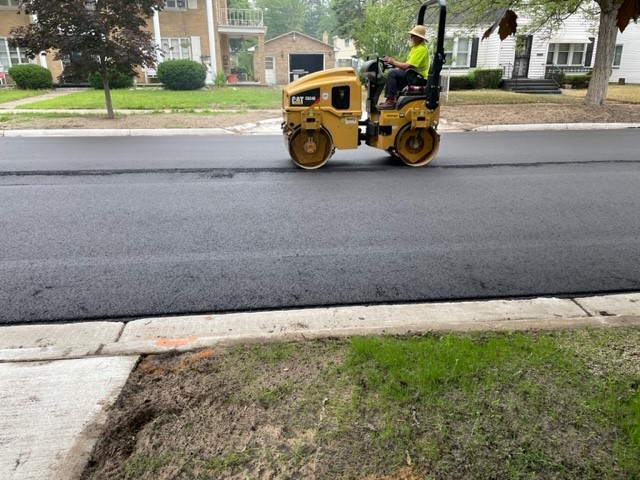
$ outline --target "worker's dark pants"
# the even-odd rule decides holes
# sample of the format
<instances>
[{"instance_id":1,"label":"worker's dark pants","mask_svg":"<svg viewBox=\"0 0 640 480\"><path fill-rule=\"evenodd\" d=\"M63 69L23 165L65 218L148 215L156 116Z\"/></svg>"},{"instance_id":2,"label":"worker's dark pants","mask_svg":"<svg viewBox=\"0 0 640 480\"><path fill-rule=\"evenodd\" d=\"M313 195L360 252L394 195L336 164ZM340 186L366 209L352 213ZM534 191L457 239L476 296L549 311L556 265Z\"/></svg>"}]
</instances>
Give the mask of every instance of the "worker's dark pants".
<instances>
[{"instance_id":1,"label":"worker's dark pants","mask_svg":"<svg viewBox=\"0 0 640 480\"><path fill-rule=\"evenodd\" d=\"M406 75L406 71L396 68L392 68L394 69L389 70L386 81L385 92L385 98L398 98L398 92L402 90L407 84Z\"/></svg>"}]
</instances>

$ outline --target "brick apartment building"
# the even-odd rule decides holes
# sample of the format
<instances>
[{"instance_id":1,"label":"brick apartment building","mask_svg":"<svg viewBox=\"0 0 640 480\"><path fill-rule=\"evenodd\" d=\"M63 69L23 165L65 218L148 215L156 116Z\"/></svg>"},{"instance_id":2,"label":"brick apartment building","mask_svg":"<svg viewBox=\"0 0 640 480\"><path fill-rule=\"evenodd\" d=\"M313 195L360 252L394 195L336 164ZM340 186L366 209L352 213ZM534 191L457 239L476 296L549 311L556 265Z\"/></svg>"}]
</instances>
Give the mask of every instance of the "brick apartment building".
<instances>
[{"instance_id":1,"label":"brick apartment building","mask_svg":"<svg viewBox=\"0 0 640 480\"><path fill-rule=\"evenodd\" d=\"M158 55L159 63L165 59L189 59L200 62L210 67L213 63L216 68L210 68L211 73L226 72L230 81L236 81L237 77L231 75L234 68L234 58L230 51L230 39L256 39L258 52L264 51L265 36L267 29L264 25L262 11L258 9L229 9L225 0L166 0L166 7L149 21L149 30L153 33L154 43L162 48L163 54ZM19 0L0 0L0 72L5 74L12 65L29 62L22 50L9 46L7 41L9 32L12 27L26 25L34 19L30 16L16 13ZM51 70L55 80L64 69L64 61L54 60L53 54L49 53L33 60ZM253 81L265 83L264 56L253 58ZM155 82L154 70L140 71L138 82Z\"/></svg>"}]
</instances>

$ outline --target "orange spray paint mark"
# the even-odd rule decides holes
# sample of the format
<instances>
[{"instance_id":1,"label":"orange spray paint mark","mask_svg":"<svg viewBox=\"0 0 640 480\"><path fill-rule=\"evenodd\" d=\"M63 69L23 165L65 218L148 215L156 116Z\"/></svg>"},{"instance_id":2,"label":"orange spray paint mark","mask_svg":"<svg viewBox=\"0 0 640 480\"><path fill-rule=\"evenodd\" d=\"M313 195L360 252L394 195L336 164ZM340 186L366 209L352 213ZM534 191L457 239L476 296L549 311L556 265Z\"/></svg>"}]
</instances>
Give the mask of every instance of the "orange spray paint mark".
<instances>
[{"instance_id":1,"label":"orange spray paint mark","mask_svg":"<svg viewBox=\"0 0 640 480\"><path fill-rule=\"evenodd\" d=\"M178 347L190 344L197 340L197 336L190 336L183 338L160 338L155 341L155 345L161 347Z\"/></svg>"}]
</instances>

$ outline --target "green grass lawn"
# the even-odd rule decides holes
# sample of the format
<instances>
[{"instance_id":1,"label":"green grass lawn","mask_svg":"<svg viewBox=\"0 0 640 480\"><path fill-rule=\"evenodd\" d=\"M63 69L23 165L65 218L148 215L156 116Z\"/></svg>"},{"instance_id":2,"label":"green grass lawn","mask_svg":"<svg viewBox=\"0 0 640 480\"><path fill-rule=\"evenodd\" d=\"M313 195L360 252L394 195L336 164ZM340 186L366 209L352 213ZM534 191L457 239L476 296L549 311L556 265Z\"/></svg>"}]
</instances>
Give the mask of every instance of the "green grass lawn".
<instances>
[{"instance_id":1,"label":"green grass lawn","mask_svg":"<svg viewBox=\"0 0 640 480\"><path fill-rule=\"evenodd\" d=\"M272 88L233 87L222 87L208 90L190 91L146 90L115 90L111 92L114 109L174 110L181 109L275 109L280 108L281 98L281 89ZM20 108L37 109L105 109L104 91L98 90L87 90L87 91L70 94L58 98L32 103Z\"/></svg>"},{"instance_id":2,"label":"green grass lawn","mask_svg":"<svg viewBox=\"0 0 640 480\"><path fill-rule=\"evenodd\" d=\"M147 358L148 368L135 373L108 425L109 443L101 446L109 475L101 478L258 478L309 478L333 478L480 479L640 479L640 328L620 329L588 329L554 332L435 334L403 337L385 336L240 346L221 351ZM128 434L136 441L121 446Z\"/></svg>"},{"instance_id":3,"label":"green grass lawn","mask_svg":"<svg viewBox=\"0 0 640 480\"><path fill-rule=\"evenodd\" d=\"M50 92L49 90L24 90L4 89L0 89L0 103L3 103L41 95Z\"/></svg>"}]
</instances>

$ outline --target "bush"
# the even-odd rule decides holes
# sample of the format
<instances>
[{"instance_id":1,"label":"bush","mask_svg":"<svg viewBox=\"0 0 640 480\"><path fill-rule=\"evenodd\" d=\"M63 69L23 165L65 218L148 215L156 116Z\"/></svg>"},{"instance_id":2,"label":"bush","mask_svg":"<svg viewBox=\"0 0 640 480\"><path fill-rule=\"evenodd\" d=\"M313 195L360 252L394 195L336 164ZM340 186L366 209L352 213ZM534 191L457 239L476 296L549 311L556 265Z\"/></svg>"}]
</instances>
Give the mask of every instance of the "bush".
<instances>
[{"instance_id":1,"label":"bush","mask_svg":"<svg viewBox=\"0 0 640 480\"><path fill-rule=\"evenodd\" d=\"M449 91L458 90L469 90L475 88L475 82L473 76L469 74L465 75L459 76L450 76Z\"/></svg>"},{"instance_id":2,"label":"bush","mask_svg":"<svg viewBox=\"0 0 640 480\"><path fill-rule=\"evenodd\" d=\"M588 88L589 80L590 82L591 76L589 75L567 75L564 80L563 84L570 84L573 89L584 89Z\"/></svg>"},{"instance_id":3,"label":"bush","mask_svg":"<svg viewBox=\"0 0 640 480\"><path fill-rule=\"evenodd\" d=\"M498 89L502 81L503 69L477 69L472 72L474 83L474 88L483 89Z\"/></svg>"},{"instance_id":4,"label":"bush","mask_svg":"<svg viewBox=\"0 0 640 480\"><path fill-rule=\"evenodd\" d=\"M34 64L23 64L12 66L8 71L8 73L15 82L18 88L30 90L43 89L51 89L53 86L53 80L51 72L47 69L41 66Z\"/></svg>"},{"instance_id":5,"label":"bush","mask_svg":"<svg viewBox=\"0 0 640 480\"><path fill-rule=\"evenodd\" d=\"M200 63L190 60L169 60L163 62L158 65L157 72L158 79L168 90L196 90L204 87L206 76L206 67Z\"/></svg>"},{"instance_id":6,"label":"bush","mask_svg":"<svg viewBox=\"0 0 640 480\"><path fill-rule=\"evenodd\" d=\"M566 76L564 72L558 70L554 70L546 73L545 78L554 80L557 85L561 87L563 86L561 85L566 84L565 79Z\"/></svg>"},{"instance_id":7,"label":"bush","mask_svg":"<svg viewBox=\"0 0 640 480\"><path fill-rule=\"evenodd\" d=\"M110 89L124 89L133 87L133 77L118 71L114 70L108 72L109 85ZM92 88L101 90L104 89L101 76L99 72L94 72L89 75L88 80L89 83Z\"/></svg>"}]
</instances>

